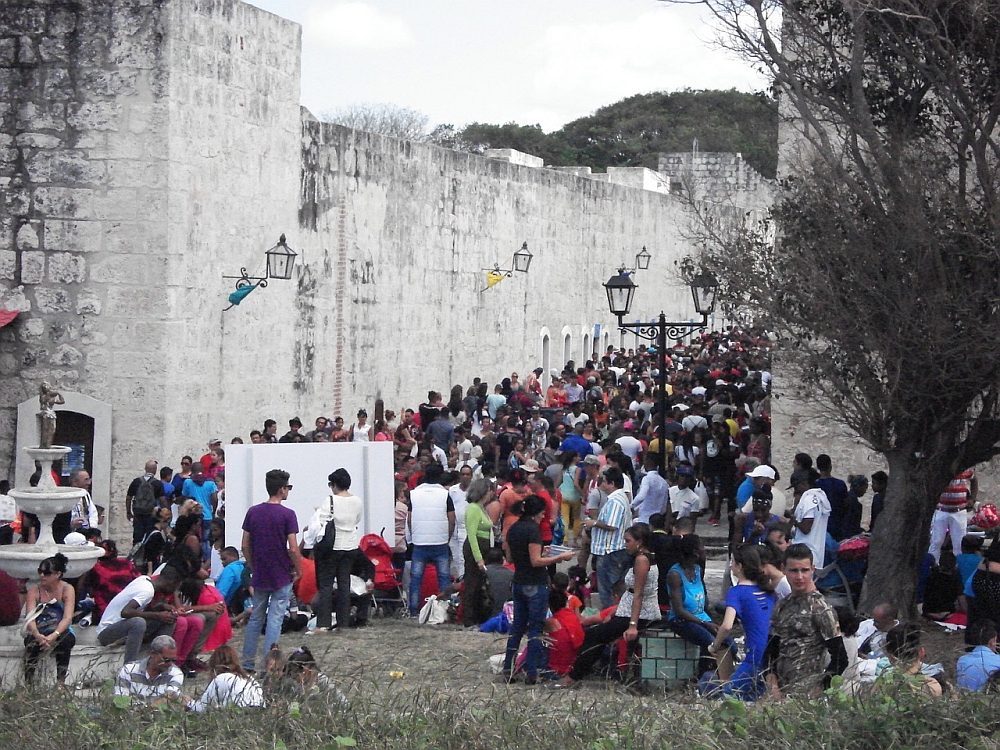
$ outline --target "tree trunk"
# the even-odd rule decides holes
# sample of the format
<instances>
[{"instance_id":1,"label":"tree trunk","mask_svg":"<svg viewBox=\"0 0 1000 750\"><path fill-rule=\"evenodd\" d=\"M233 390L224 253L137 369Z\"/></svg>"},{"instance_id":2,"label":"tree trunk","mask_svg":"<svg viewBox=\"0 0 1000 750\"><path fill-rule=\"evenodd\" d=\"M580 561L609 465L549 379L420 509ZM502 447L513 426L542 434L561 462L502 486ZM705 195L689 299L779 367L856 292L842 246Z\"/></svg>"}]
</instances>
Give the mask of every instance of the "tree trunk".
<instances>
[{"instance_id":1,"label":"tree trunk","mask_svg":"<svg viewBox=\"0 0 1000 750\"><path fill-rule=\"evenodd\" d=\"M889 466L889 478L884 507L874 531L860 606L861 611L870 614L875 606L882 603L890 603L898 607L901 619L913 620L916 616L916 589L919 570L929 545L930 522L941 491L952 475L949 458L944 458L935 463L919 462L912 458L912 452L897 451L886 455Z\"/></svg>"}]
</instances>

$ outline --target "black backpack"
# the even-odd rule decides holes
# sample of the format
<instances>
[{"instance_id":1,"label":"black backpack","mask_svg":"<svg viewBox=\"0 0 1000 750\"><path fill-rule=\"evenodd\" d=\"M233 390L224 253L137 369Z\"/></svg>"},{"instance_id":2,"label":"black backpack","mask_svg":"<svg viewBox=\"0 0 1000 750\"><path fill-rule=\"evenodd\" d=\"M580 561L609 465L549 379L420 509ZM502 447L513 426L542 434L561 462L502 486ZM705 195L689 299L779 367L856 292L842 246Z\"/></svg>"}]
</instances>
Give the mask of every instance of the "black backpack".
<instances>
[{"instance_id":1,"label":"black backpack","mask_svg":"<svg viewBox=\"0 0 1000 750\"><path fill-rule=\"evenodd\" d=\"M153 488L152 481L159 481L151 477L149 478L140 478L138 487L132 500L132 515L143 516L151 515L158 504Z\"/></svg>"}]
</instances>

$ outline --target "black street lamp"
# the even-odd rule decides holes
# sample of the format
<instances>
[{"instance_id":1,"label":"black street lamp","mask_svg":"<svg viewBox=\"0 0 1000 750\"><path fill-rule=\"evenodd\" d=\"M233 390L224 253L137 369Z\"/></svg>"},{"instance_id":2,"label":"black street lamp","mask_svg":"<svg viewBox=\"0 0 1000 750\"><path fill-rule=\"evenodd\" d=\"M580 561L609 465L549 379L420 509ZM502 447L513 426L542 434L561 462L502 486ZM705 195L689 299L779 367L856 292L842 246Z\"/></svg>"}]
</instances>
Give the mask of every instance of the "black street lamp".
<instances>
[{"instance_id":1,"label":"black street lamp","mask_svg":"<svg viewBox=\"0 0 1000 750\"><path fill-rule=\"evenodd\" d=\"M501 268L499 263L495 263L493 269L481 269L487 272L487 278L486 287L479 291L481 293L494 286L505 278L511 278L515 271L526 274L529 270L533 257L528 248L526 240L520 249L513 254L510 268Z\"/></svg>"},{"instance_id":2,"label":"black street lamp","mask_svg":"<svg viewBox=\"0 0 1000 750\"><path fill-rule=\"evenodd\" d=\"M643 246L641 252L636 255L636 270L648 270L652 255L647 251L645 246Z\"/></svg>"},{"instance_id":3,"label":"black street lamp","mask_svg":"<svg viewBox=\"0 0 1000 750\"><path fill-rule=\"evenodd\" d=\"M619 329L656 343L658 362L659 394L658 437L659 441L658 464L661 475L665 477L666 461L665 434L667 403L666 343L668 339L677 341L694 332L708 328L708 318L714 310L715 299L719 284L715 277L704 271L694 278L690 283L696 311L702 316L702 321L668 322L662 311L657 320L649 323L624 323L623 318L629 314L634 295L637 288L626 269L622 268L604 286L607 293L610 311L617 317Z\"/></svg>"},{"instance_id":4,"label":"black street lamp","mask_svg":"<svg viewBox=\"0 0 1000 750\"><path fill-rule=\"evenodd\" d=\"M234 305L239 305L248 294L258 287L265 288L269 279L291 280L295 259L297 255L286 243L286 237L282 233L277 244L265 252L266 260L264 276L250 276L245 266L240 269L241 276L223 276L224 279L236 279L235 291L230 294L228 300L231 304L222 311L230 310Z\"/></svg>"}]
</instances>

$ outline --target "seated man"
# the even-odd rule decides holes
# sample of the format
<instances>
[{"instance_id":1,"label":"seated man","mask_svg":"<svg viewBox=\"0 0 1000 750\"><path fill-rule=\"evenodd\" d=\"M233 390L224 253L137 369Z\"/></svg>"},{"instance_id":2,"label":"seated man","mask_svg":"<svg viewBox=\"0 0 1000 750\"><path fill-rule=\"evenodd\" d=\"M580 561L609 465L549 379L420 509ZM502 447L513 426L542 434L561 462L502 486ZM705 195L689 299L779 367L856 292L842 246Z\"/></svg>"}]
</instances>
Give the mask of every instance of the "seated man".
<instances>
[{"instance_id":1,"label":"seated man","mask_svg":"<svg viewBox=\"0 0 1000 750\"><path fill-rule=\"evenodd\" d=\"M155 706L170 700L182 701L183 674L175 664L177 657L177 646L173 638L167 635L163 635L155 637L150 645L150 655L145 659L126 663L115 678L114 696L126 696L132 699L132 703L141 703Z\"/></svg>"},{"instance_id":2,"label":"seated man","mask_svg":"<svg viewBox=\"0 0 1000 750\"><path fill-rule=\"evenodd\" d=\"M917 626L908 624L894 626L886 635L885 646L889 667L881 672L875 683L874 690L882 690L887 683L897 679L904 680L916 690L928 696L937 697L942 695L944 687L935 675L930 673L935 667L924 664L925 650L921 644L921 633Z\"/></svg>"},{"instance_id":3,"label":"seated man","mask_svg":"<svg viewBox=\"0 0 1000 750\"><path fill-rule=\"evenodd\" d=\"M156 595L169 595L176 591L181 582L181 575L172 567L167 567L155 578L141 576L130 583L109 602L96 629L99 643L105 647L125 639L125 663L133 662L138 658L140 647L145 639L152 639L159 635L172 635L178 617L171 607L155 605L150 606Z\"/></svg>"},{"instance_id":4,"label":"seated man","mask_svg":"<svg viewBox=\"0 0 1000 750\"><path fill-rule=\"evenodd\" d=\"M966 637L968 643L974 646L973 650L959 657L956 668L957 686L974 691L982 691L993 674L1000 670L1000 657L997 653L997 626L992 620L980 619L970 624Z\"/></svg>"},{"instance_id":5,"label":"seated man","mask_svg":"<svg viewBox=\"0 0 1000 750\"><path fill-rule=\"evenodd\" d=\"M233 603L242 585L242 577L246 566L244 562L239 559L239 552L234 546L227 546L220 551L220 559L224 567L216 582L216 587L224 599L227 606L232 614L239 614L233 611ZM237 605L242 612L242 601Z\"/></svg>"}]
</instances>

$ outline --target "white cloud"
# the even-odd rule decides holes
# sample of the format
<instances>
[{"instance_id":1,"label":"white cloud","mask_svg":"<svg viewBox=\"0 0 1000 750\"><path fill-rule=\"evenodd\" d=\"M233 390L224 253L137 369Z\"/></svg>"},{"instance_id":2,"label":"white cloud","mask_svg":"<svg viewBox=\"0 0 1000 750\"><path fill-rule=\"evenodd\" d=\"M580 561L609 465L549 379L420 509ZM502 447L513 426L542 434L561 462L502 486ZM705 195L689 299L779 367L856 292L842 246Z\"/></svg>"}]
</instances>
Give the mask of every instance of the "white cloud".
<instances>
[{"instance_id":1,"label":"white cloud","mask_svg":"<svg viewBox=\"0 0 1000 750\"><path fill-rule=\"evenodd\" d=\"M363 2L339 2L310 5L307 9L306 19L303 25L303 34L315 45L332 49L369 50L388 50L410 46L416 41L413 32L402 18Z\"/></svg>"},{"instance_id":2,"label":"white cloud","mask_svg":"<svg viewBox=\"0 0 1000 750\"><path fill-rule=\"evenodd\" d=\"M665 7L641 13L633 19L604 24L590 23L553 25L547 29L540 42L542 63L532 79L532 111L546 128L554 127L633 94L664 90L722 88L759 89L765 87L765 81L746 64L719 50L705 50L713 32L698 17L681 9Z\"/></svg>"}]
</instances>

